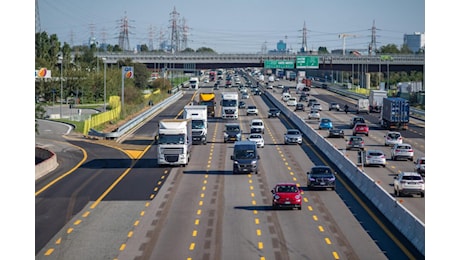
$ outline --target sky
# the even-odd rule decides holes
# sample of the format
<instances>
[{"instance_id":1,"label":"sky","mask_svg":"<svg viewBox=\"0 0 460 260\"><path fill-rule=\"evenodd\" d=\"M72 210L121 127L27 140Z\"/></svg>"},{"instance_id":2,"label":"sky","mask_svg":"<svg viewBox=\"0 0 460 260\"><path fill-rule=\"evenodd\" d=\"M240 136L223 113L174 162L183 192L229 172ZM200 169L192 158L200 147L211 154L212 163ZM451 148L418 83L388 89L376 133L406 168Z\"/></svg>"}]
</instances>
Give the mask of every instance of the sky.
<instances>
[{"instance_id":1,"label":"sky","mask_svg":"<svg viewBox=\"0 0 460 260\"><path fill-rule=\"evenodd\" d=\"M234 0L230 1L216 0L187 0L167 1L145 0L131 1L109 0L82 0L76 1L38 0L38 11L41 31L57 35L59 40L74 45L87 44L92 35L99 42L106 42L113 45L117 44L123 20L127 20L130 49L134 49L139 43L158 48L161 36L170 40L174 8L177 13L177 23L187 29L187 46L195 50L201 47L209 47L219 53L259 53L265 45L267 50L276 49L276 44L281 40L287 43L288 48L300 50L302 42L302 30L305 24L307 31L307 49L316 50L320 47L325 47L329 50L342 49L345 42L346 48L366 49L371 41L372 29L375 21L377 48L389 44L396 44L399 48L403 43L404 34L425 33L425 2L418 0L388 0L384 1L350 0L309 1L305 0L278 1L270 0ZM339 34L348 34L344 41Z\"/></svg>"}]
</instances>

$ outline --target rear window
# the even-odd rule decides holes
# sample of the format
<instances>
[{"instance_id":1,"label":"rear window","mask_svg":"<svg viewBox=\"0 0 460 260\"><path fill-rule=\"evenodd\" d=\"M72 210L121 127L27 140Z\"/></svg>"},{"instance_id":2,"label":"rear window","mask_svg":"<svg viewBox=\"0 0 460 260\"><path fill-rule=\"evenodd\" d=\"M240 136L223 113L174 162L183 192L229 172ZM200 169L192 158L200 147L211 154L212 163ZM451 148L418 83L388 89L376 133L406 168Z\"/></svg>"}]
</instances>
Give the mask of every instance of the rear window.
<instances>
[{"instance_id":1,"label":"rear window","mask_svg":"<svg viewBox=\"0 0 460 260\"><path fill-rule=\"evenodd\" d=\"M373 156L381 156L384 154L381 152L368 152L368 155Z\"/></svg>"},{"instance_id":2,"label":"rear window","mask_svg":"<svg viewBox=\"0 0 460 260\"><path fill-rule=\"evenodd\" d=\"M401 149L411 149L411 146L399 146L396 148Z\"/></svg>"},{"instance_id":3,"label":"rear window","mask_svg":"<svg viewBox=\"0 0 460 260\"><path fill-rule=\"evenodd\" d=\"M387 135L391 138L395 139L400 137L401 135L397 133L390 133Z\"/></svg>"},{"instance_id":4,"label":"rear window","mask_svg":"<svg viewBox=\"0 0 460 260\"><path fill-rule=\"evenodd\" d=\"M403 176L402 179L405 180L422 180L422 177L421 176L413 175L409 175L407 176Z\"/></svg>"}]
</instances>

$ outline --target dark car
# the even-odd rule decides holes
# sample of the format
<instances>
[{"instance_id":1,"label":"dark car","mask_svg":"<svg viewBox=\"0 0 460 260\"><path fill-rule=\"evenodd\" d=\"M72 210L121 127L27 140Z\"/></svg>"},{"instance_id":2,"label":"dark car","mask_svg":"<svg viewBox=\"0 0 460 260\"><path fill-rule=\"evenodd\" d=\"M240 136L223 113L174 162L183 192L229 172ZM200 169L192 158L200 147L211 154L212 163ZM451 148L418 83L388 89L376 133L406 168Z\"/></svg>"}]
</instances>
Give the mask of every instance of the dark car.
<instances>
[{"instance_id":1,"label":"dark car","mask_svg":"<svg viewBox=\"0 0 460 260\"><path fill-rule=\"evenodd\" d=\"M246 103L243 101L239 101L238 107L241 108L246 108Z\"/></svg>"},{"instance_id":2,"label":"dark car","mask_svg":"<svg viewBox=\"0 0 460 260\"><path fill-rule=\"evenodd\" d=\"M342 129L333 128L329 129L328 133L328 137L331 138L344 138L344 133L343 129Z\"/></svg>"},{"instance_id":3,"label":"dark car","mask_svg":"<svg viewBox=\"0 0 460 260\"><path fill-rule=\"evenodd\" d=\"M309 172L307 172L307 187L311 189L312 188L326 188L324 189L330 188L333 190L337 189L336 188L336 181L335 174L329 166L322 165L320 166L313 166Z\"/></svg>"},{"instance_id":4,"label":"dark car","mask_svg":"<svg viewBox=\"0 0 460 260\"><path fill-rule=\"evenodd\" d=\"M295 107L294 111L305 111L305 107L304 104L300 103L297 103Z\"/></svg>"},{"instance_id":5,"label":"dark car","mask_svg":"<svg viewBox=\"0 0 460 260\"><path fill-rule=\"evenodd\" d=\"M272 205L274 209L281 208L296 208L301 210L302 204L302 198L301 191L295 183L277 183L271 191L273 195Z\"/></svg>"},{"instance_id":6,"label":"dark car","mask_svg":"<svg viewBox=\"0 0 460 260\"><path fill-rule=\"evenodd\" d=\"M365 149L364 148L364 140L359 136L351 136L347 141L346 146L346 150L348 150L352 149L357 148L361 150Z\"/></svg>"},{"instance_id":7,"label":"dark car","mask_svg":"<svg viewBox=\"0 0 460 260\"><path fill-rule=\"evenodd\" d=\"M308 96L307 94L301 94L299 98L299 102L303 102L301 101L307 102Z\"/></svg>"},{"instance_id":8,"label":"dark car","mask_svg":"<svg viewBox=\"0 0 460 260\"><path fill-rule=\"evenodd\" d=\"M275 117L279 117L280 114L280 110L277 108L270 108L268 112L268 118Z\"/></svg>"},{"instance_id":9,"label":"dark car","mask_svg":"<svg viewBox=\"0 0 460 260\"><path fill-rule=\"evenodd\" d=\"M253 91L254 95L260 95L263 93L258 89L256 89Z\"/></svg>"},{"instance_id":10,"label":"dark car","mask_svg":"<svg viewBox=\"0 0 460 260\"><path fill-rule=\"evenodd\" d=\"M224 143L231 142L241 141L242 132L239 124L235 123L230 123L225 125L224 138Z\"/></svg>"},{"instance_id":11,"label":"dark car","mask_svg":"<svg viewBox=\"0 0 460 260\"><path fill-rule=\"evenodd\" d=\"M257 149L257 144L252 141L239 141L234 144L234 151L230 158L234 161L233 166L233 174L242 173L248 173L253 172L258 175L258 162L260 158Z\"/></svg>"}]
</instances>

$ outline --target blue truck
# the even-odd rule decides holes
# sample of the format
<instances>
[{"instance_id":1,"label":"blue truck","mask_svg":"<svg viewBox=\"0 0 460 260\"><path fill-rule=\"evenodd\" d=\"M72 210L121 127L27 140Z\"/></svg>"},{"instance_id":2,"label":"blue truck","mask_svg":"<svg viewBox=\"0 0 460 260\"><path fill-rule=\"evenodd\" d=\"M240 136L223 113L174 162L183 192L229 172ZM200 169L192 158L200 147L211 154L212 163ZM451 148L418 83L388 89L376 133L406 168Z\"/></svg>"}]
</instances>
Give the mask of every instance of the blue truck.
<instances>
[{"instance_id":1,"label":"blue truck","mask_svg":"<svg viewBox=\"0 0 460 260\"><path fill-rule=\"evenodd\" d=\"M401 129L406 130L408 129L409 120L410 116L410 106L409 101L403 98L397 97L389 97L383 99L383 104L381 112L380 121L381 126L386 129L391 130Z\"/></svg>"}]
</instances>

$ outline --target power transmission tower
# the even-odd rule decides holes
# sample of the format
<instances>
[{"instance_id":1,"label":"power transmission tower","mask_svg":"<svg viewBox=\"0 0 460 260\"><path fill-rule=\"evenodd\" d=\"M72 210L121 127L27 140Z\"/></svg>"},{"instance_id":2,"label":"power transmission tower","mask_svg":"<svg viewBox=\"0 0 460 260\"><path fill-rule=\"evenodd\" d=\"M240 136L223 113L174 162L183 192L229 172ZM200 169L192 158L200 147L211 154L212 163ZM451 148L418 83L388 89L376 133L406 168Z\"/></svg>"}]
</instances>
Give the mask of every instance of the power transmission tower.
<instances>
[{"instance_id":1,"label":"power transmission tower","mask_svg":"<svg viewBox=\"0 0 460 260\"><path fill-rule=\"evenodd\" d=\"M373 22L372 30L371 43L369 45L369 55L375 55L377 50L377 46L376 35L377 28L375 26L375 19Z\"/></svg>"},{"instance_id":2,"label":"power transmission tower","mask_svg":"<svg viewBox=\"0 0 460 260\"><path fill-rule=\"evenodd\" d=\"M267 41L265 41L262 45L261 49L261 53L264 54L268 53L267 52Z\"/></svg>"},{"instance_id":3,"label":"power transmission tower","mask_svg":"<svg viewBox=\"0 0 460 260\"><path fill-rule=\"evenodd\" d=\"M303 52L307 52L308 48L307 50L307 30L305 21L304 20L304 25L302 31L302 46L300 51Z\"/></svg>"},{"instance_id":4,"label":"power transmission tower","mask_svg":"<svg viewBox=\"0 0 460 260\"><path fill-rule=\"evenodd\" d=\"M171 17L171 24L169 28L171 28L171 44L170 49L171 47L171 52L177 52L180 48L179 31L178 24L178 20L179 14L176 10L175 5L173 10L174 11L170 13Z\"/></svg>"},{"instance_id":5,"label":"power transmission tower","mask_svg":"<svg viewBox=\"0 0 460 260\"><path fill-rule=\"evenodd\" d=\"M186 24L186 22L185 18L182 18L182 27L181 25L182 33L182 39L181 50L188 48L188 39L189 31L188 33L189 28Z\"/></svg>"},{"instance_id":6,"label":"power transmission tower","mask_svg":"<svg viewBox=\"0 0 460 260\"><path fill-rule=\"evenodd\" d=\"M154 48L154 43L153 38L154 40L154 36L155 26L154 28L151 24L149 30L148 36L149 34L149 49L151 52Z\"/></svg>"},{"instance_id":7,"label":"power transmission tower","mask_svg":"<svg viewBox=\"0 0 460 260\"><path fill-rule=\"evenodd\" d=\"M120 48L124 51L126 51L130 50L129 37L130 31L129 33L129 28L131 28L128 23L128 19L125 11L125 15L124 18L121 19L120 31L118 39L119 44Z\"/></svg>"},{"instance_id":8,"label":"power transmission tower","mask_svg":"<svg viewBox=\"0 0 460 260\"><path fill-rule=\"evenodd\" d=\"M39 7L38 0L35 0L35 33L40 33L41 31L40 16L39 11Z\"/></svg>"}]
</instances>

